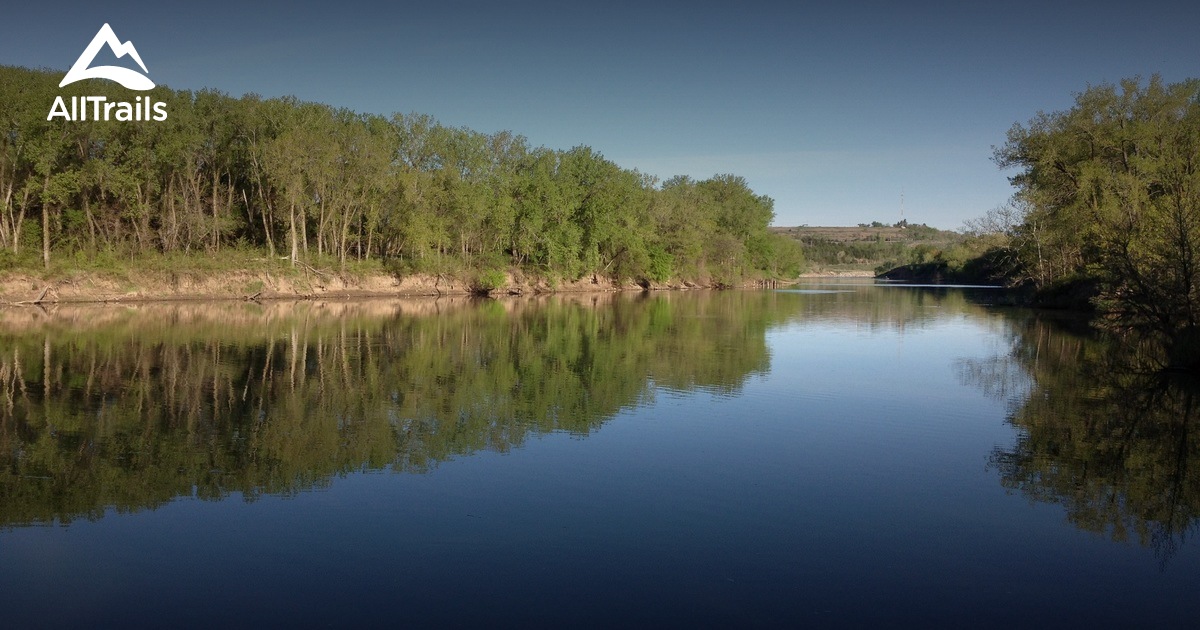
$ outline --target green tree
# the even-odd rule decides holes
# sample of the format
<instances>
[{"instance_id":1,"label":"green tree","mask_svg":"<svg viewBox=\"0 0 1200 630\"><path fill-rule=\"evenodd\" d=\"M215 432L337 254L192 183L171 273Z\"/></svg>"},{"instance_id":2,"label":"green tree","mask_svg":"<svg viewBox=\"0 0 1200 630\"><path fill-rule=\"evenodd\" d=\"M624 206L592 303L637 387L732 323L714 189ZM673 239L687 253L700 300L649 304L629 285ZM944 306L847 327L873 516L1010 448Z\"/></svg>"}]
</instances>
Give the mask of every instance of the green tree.
<instances>
[{"instance_id":1,"label":"green tree","mask_svg":"<svg viewBox=\"0 0 1200 630\"><path fill-rule=\"evenodd\" d=\"M55 97L97 93L119 102L129 95L103 81L58 89L56 73L0 66L0 246L16 259L23 242L41 246L43 267L51 267L51 250L66 256L190 252L214 255L231 246L263 247L271 258L282 248L294 265L346 267L350 258L383 260L394 271L476 275L509 267L551 280L590 277L643 283L683 279L735 284L748 277L789 274L797 267L798 254L766 231L773 215L771 199L753 192L742 178L724 174L699 182L677 177L664 183L616 164L589 147L558 150L528 146L525 138L508 131L486 134L464 128L449 128L422 114L369 115L290 98L232 97L210 89L194 92L157 87L149 95L168 105L168 119L154 122L45 120L45 110Z\"/></svg>"},{"instance_id":2,"label":"green tree","mask_svg":"<svg viewBox=\"0 0 1200 630\"><path fill-rule=\"evenodd\" d=\"M1101 307L1116 316L1122 325L1144 331L1158 338L1166 350L1168 363L1179 367L1200 368L1200 158L1200 81L1193 80L1167 85L1157 75L1144 85L1134 78L1120 84L1095 86L1080 94L1070 111L1039 115L1026 126L1016 125L1009 133L1008 142L995 153L998 164L1021 170L1011 179L1028 211L1020 230L1036 248L1025 252L1026 266L1035 270L1034 277L1043 285L1074 276L1090 276L1102 283Z\"/></svg>"}]
</instances>

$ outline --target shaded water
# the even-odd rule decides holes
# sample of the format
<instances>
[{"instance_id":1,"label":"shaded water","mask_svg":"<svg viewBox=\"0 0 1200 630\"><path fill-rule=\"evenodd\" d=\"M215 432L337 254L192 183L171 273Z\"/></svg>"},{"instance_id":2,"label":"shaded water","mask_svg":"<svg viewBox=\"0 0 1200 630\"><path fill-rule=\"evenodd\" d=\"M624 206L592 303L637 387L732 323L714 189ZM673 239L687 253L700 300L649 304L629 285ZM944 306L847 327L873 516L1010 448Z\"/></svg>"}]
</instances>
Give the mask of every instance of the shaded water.
<instances>
[{"instance_id":1,"label":"shaded water","mask_svg":"<svg viewBox=\"0 0 1200 630\"><path fill-rule=\"evenodd\" d=\"M828 624L1186 624L1195 619L1200 556L1189 539L1200 511L1200 476L1190 458L1198 449L1193 385L1114 365L1109 347L1076 322L990 305L989 290L815 282L794 291L596 295L490 301L460 299L283 304L163 305L0 310L0 608L14 625L490 624Z\"/></svg>"}]
</instances>

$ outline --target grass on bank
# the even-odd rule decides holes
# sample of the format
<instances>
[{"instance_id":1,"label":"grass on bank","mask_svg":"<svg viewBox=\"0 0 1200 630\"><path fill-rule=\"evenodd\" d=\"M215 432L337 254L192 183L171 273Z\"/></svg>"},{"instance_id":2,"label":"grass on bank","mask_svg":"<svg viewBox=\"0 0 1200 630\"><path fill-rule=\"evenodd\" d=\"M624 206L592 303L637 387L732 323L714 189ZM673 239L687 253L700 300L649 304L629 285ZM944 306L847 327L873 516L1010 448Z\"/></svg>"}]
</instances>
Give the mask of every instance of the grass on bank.
<instances>
[{"instance_id":1,"label":"grass on bank","mask_svg":"<svg viewBox=\"0 0 1200 630\"><path fill-rule=\"evenodd\" d=\"M240 295L251 296L267 288L261 277L286 281L301 291L318 290L331 278L350 285L371 279L423 277L460 285L472 292L485 295L502 289L511 282L539 284L554 290L579 279L557 274L513 267L500 257L477 257L468 263L454 256L429 256L423 261L395 258L385 260L348 258L343 264L335 255L301 254L295 266L287 255L270 255L265 249L246 247L224 247L216 252L199 251L181 252L97 250L54 253L48 268L43 265L40 250L25 247L19 256L0 248L0 281L16 277L32 279L30 290L38 290L47 285L100 281L112 283L125 292L144 291L153 294L167 287L177 287L204 280L217 279L237 283L223 288ZM757 275L748 275L724 284L704 274L680 278L668 277L667 282L690 280L702 285L731 286L738 282L762 279Z\"/></svg>"},{"instance_id":2,"label":"grass on bank","mask_svg":"<svg viewBox=\"0 0 1200 630\"><path fill-rule=\"evenodd\" d=\"M311 255L295 267L287 257L271 256L266 251L250 248L228 247L215 252L199 252L117 251L112 250L78 251L53 256L48 268L43 265L40 251L15 255L9 250L0 251L0 279L7 275L27 276L46 283L71 282L85 278L95 278L114 282L129 290L150 283L174 284L185 278L219 277L240 274L265 274L283 279L300 279L314 273L347 278L360 278L385 275L389 273L378 260L348 260L343 267L335 257ZM249 281L245 287L233 287L248 294L263 290L262 281Z\"/></svg>"}]
</instances>

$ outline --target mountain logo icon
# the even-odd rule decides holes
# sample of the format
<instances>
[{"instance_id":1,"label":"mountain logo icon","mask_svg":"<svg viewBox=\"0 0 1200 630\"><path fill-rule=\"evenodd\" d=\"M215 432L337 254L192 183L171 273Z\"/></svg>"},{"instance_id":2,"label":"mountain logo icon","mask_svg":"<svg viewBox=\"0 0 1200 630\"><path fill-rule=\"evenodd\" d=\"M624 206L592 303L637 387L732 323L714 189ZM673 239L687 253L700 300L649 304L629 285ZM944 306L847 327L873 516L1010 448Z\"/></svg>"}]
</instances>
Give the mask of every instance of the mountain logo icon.
<instances>
[{"instance_id":1,"label":"mountain logo icon","mask_svg":"<svg viewBox=\"0 0 1200 630\"><path fill-rule=\"evenodd\" d=\"M120 42L109 24L105 23L65 76L59 86L60 88L80 80L94 78L101 78L114 81L129 89L143 91L152 89L156 86L148 77L131 69L118 66L103 66L89 67L103 46L107 45L118 59L128 54L141 68L143 72L148 73L145 65L132 42Z\"/></svg>"}]
</instances>

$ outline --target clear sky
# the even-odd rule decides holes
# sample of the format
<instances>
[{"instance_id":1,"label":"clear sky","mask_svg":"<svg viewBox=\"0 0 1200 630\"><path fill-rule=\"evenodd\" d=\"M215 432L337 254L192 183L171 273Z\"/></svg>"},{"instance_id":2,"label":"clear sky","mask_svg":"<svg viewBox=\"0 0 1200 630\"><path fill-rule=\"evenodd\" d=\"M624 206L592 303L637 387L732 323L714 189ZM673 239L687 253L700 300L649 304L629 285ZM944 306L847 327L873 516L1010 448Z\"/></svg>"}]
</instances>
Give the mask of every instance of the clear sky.
<instances>
[{"instance_id":1,"label":"clear sky","mask_svg":"<svg viewBox=\"0 0 1200 630\"><path fill-rule=\"evenodd\" d=\"M1011 126L1043 111L1064 110L1087 85L1159 73L1169 82L1200 76L1200 3L1182 0L1138 2L820 2L520 2L460 0L369 2L362 1L263 3L210 0L194 3L9 3L0 26L0 63L67 70L103 23L108 22L122 41L133 41L155 82L179 89L214 88L238 96L249 91L268 96L290 95L370 113L422 112L450 125L488 132L507 129L526 136L532 144L558 148L587 144L619 164L664 178L683 173L700 179L720 172L743 175L755 191L776 199L776 225L842 225L899 219L902 194L907 219L949 229L1006 201L1011 192L1005 175L989 159Z\"/></svg>"}]
</instances>

